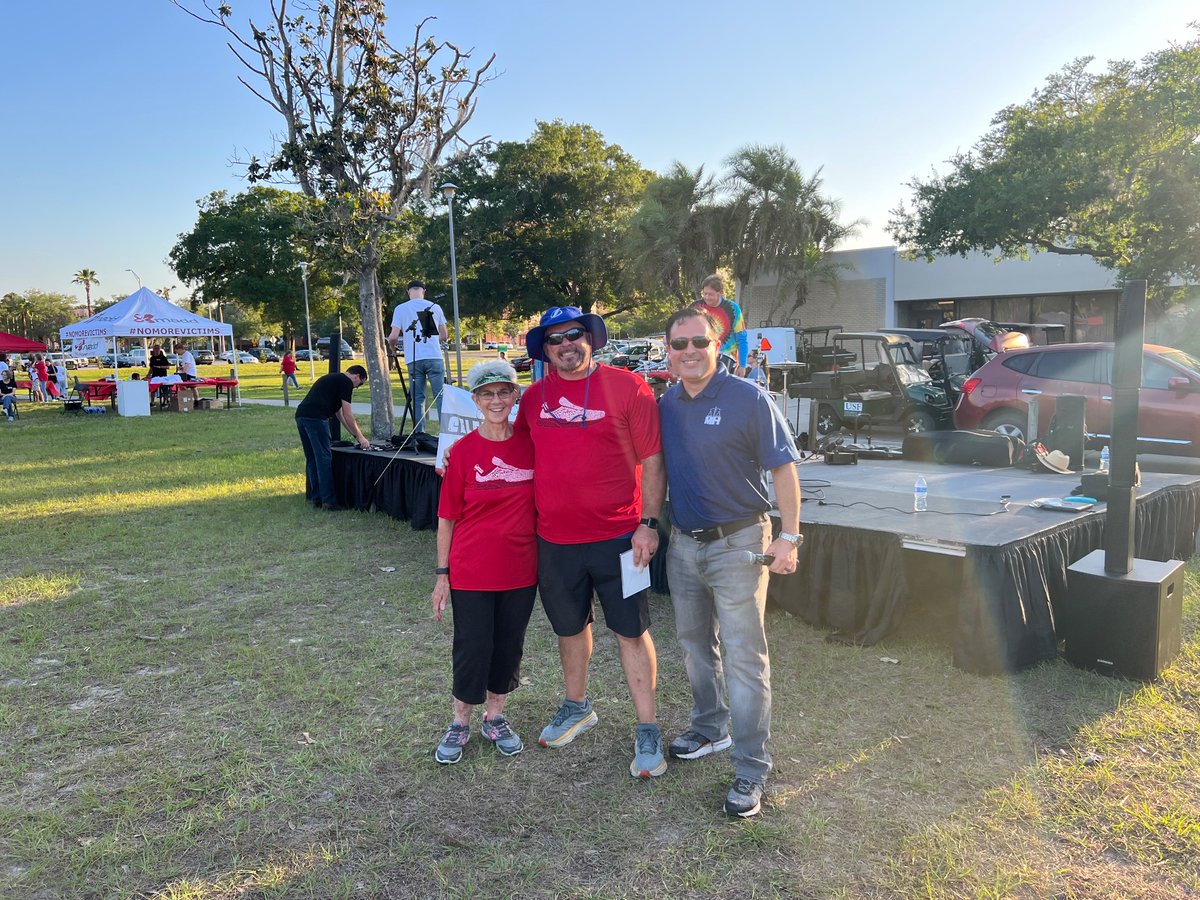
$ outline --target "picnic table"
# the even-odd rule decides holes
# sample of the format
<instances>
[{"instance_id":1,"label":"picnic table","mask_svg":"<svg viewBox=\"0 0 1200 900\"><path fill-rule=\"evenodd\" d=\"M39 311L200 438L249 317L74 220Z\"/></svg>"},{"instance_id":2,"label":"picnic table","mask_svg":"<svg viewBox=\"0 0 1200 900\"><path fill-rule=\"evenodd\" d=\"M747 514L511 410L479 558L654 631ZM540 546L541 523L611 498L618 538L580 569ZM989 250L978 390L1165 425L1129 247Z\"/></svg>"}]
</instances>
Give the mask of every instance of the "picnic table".
<instances>
[{"instance_id":1,"label":"picnic table","mask_svg":"<svg viewBox=\"0 0 1200 900\"><path fill-rule=\"evenodd\" d=\"M147 380L151 396L158 396L160 409L165 407L179 390L187 390L195 393L200 388L213 388L215 399L219 401L223 391L228 402L232 402L236 395L238 380L233 378L205 378L189 381L179 381ZM87 405L93 405L107 399L112 407L116 409L116 382L107 380L78 383L77 390Z\"/></svg>"}]
</instances>

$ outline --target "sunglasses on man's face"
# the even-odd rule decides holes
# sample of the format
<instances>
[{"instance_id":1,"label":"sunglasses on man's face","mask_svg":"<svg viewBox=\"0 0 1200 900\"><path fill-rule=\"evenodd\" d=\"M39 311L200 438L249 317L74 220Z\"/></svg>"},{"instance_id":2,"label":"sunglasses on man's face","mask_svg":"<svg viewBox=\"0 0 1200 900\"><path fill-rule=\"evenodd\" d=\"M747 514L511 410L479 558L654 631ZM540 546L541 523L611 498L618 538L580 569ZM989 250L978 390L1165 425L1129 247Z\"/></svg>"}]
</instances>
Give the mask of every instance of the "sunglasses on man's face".
<instances>
[{"instance_id":1,"label":"sunglasses on man's face","mask_svg":"<svg viewBox=\"0 0 1200 900\"><path fill-rule=\"evenodd\" d=\"M703 349L708 347L712 341L708 336L695 336L690 338L682 337L672 338L669 342L671 348L677 351L681 351L687 348L689 342L697 349Z\"/></svg>"},{"instance_id":2,"label":"sunglasses on man's face","mask_svg":"<svg viewBox=\"0 0 1200 900\"><path fill-rule=\"evenodd\" d=\"M575 342L579 340L587 333L585 329L581 328L573 328L566 331L552 334L547 334L544 339L544 343L551 346L556 346L561 345L564 341Z\"/></svg>"}]
</instances>

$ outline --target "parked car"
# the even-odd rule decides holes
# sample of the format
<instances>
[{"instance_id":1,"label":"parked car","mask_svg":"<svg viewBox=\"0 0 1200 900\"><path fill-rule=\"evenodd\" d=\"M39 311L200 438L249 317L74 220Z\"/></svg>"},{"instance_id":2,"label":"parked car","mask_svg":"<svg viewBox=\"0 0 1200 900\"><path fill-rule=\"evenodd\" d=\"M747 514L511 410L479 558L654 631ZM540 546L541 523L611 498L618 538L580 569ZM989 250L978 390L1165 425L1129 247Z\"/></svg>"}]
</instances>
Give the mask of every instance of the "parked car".
<instances>
[{"instance_id":1,"label":"parked car","mask_svg":"<svg viewBox=\"0 0 1200 900\"><path fill-rule=\"evenodd\" d=\"M256 357L247 352L239 351L237 360L238 364L254 364L260 362ZM233 363L233 351L226 351L217 357L218 360L225 363Z\"/></svg>"},{"instance_id":2,"label":"parked car","mask_svg":"<svg viewBox=\"0 0 1200 900\"><path fill-rule=\"evenodd\" d=\"M116 367L133 367L139 365L129 354L123 353L117 353L115 363ZM99 364L101 368L114 368L114 355L110 353L104 355L99 358Z\"/></svg>"},{"instance_id":3,"label":"parked car","mask_svg":"<svg viewBox=\"0 0 1200 900\"><path fill-rule=\"evenodd\" d=\"M319 361L325 358L322 354L314 350L304 348L296 351L294 358L298 361Z\"/></svg>"},{"instance_id":4,"label":"parked car","mask_svg":"<svg viewBox=\"0 0 1200 900\"><path fill-rule=\"evenodd\" d=\"M264 347L253 347L246 352L261 362L278 362L280 358L274 350Z\"/></svg>"},{"instance_id":5,"label":"parked car","mask_svg":"<svg viewBox=\"0 0 1200 900\"><path fill-rule=\"evenodd\" d=\"M343 339L341 342L341 359L345 360L348 359L352 360L356 358L353 348ZM316 346L317 350L323 354L323 358L328 358L330 341L328 337L318 339Z\"/></svg>"},{"instance_id":6,"label":"parked car","mask_svg":"<svg viewBox=\"0 0 1200 900\"><path fill-rule=\"evenodd\" d=\"M62 364L67 370L85 367L89 364L89 360L85 357L76 356L66 352L59 351L45 354L48 365L56 366Z\"/></svg>"},{"instance_id":7,"label":"parked car","mask_svg":"<svg viewBox=\"0 0 1200 900\"><path fill-rule=\"evenodd\" d=\"M214 354L211 350L205 349L191 351L193 358L197 365L210 365L215 364L216 359Z\"/></svg>"},{"instance_id":8,"label":"parked car","mask_svg":"<svg viewBox=\"0 0 1200 900\"><path fill-rule=\"evenodd\" d=\"M992 429L1025 439L1028 427L1029 399L1038 398L1038 435L1047 433L1057 397L1068 393L1086 397L1085 422L1090 444L1097 447L1111 442L1113 343L1086 343L1038 346L1001 353L968 378L955 411L955 427ZM1200 457L1200 361L1182 351L1147 343L1144 347L1142 384L1139 395L1138 451Z\"/></svg>"},{"instance_id":9,"label":"parked car","mask_svg":"<svg viewBox=\"0 0 1200 900\"><path fill-rule=\"evenodd\" d=\"M533 362L532 358L527 355L523 355L509 360L515 371L520 372L526 372L531 371Z\"/></svg>"}]
</instances>

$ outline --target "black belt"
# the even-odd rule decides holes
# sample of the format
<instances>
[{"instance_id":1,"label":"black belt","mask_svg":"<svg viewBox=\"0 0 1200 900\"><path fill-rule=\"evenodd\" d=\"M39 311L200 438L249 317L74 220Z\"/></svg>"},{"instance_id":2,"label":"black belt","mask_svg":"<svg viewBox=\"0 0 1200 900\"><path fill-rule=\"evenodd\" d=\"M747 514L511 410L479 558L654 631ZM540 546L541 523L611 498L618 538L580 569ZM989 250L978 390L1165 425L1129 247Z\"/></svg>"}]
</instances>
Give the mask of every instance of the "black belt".
<instances>
[{"instance_id":1,"label":"black belt","mask_svg":"<svg viewBox=\"0 0 1200 900\"><path fill-rule=\"evenodd\" d=\"M686 535L701 543L708 543L728 536L749 526L762 523L764 519L763 513L753 517L705 529L685 530L680 530L682 534Z\"/></svg>"}]
</instances>

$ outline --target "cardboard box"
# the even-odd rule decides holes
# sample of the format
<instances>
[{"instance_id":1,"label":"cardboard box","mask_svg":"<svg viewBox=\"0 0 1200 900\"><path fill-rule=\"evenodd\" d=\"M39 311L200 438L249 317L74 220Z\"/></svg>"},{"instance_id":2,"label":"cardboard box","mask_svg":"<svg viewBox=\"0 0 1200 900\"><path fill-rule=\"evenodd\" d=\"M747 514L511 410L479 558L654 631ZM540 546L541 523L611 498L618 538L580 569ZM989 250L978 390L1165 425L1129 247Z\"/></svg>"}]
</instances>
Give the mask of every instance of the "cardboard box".
<instances>
[{"instance_id":1,"label":"cardboard box","mask_svg":"<svg viewBox=\"0 0 1200 900\"><path fill-rule=\"evenodd\" d=\"M176 412L189 412L193 411L194 405L194 399L191 392L180 391L174 395L170 405L170 410Z\"/></svg>"},{"instance_id":2,"label":"cardboard box","mask_svg":"<svg viewBox=\"0 0 1200 900\"><path fill-rule=\"evenodd\" d=\"M213 398L199 398L195 403L195 409L198 411L207 411L212 408Z\"/></svg>"}]
</instances>

